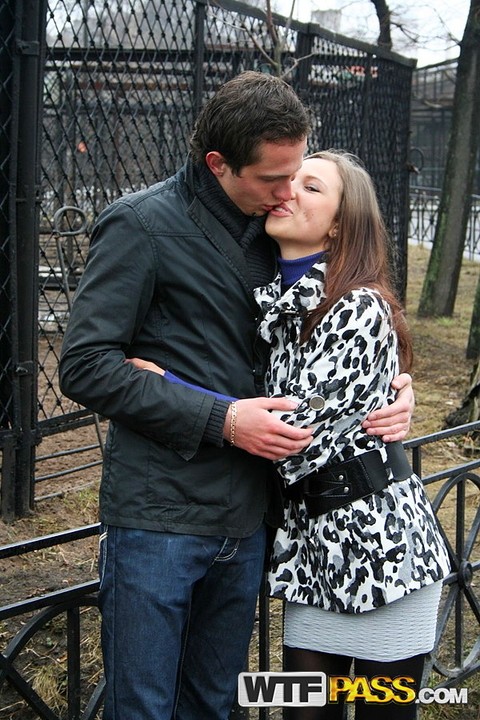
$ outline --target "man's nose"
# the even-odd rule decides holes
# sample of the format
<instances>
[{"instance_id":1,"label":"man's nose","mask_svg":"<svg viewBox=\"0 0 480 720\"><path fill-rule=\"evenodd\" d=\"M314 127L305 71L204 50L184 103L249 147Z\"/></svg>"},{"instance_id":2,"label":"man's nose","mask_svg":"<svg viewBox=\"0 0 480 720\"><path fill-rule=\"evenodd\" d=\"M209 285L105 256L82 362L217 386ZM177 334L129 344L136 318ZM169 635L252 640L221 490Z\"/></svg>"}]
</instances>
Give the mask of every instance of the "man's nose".
<instances>
[{"instance_id":1,"label":"man's nose","mask_svg":"<svg viewBox=\"0 0 480 720\"><path fill-rule=\"evenodd\" d=\"M280 184L276 186L274 194L277 199L284 201L290 200L294 196L294 192L293 188L292 179L289 178Z\"/></svg>"}]
</instances>

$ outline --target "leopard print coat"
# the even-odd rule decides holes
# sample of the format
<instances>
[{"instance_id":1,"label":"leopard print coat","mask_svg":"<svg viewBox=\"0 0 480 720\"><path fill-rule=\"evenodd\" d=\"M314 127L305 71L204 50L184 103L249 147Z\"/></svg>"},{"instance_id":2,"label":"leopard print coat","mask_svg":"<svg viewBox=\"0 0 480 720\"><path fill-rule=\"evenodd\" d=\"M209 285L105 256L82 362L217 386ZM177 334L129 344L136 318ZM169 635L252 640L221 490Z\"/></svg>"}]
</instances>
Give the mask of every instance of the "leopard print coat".
<instances>
[{"instance_id":1,"label":"leopard print coat","mask_svg":"<svg viewBox=\"0 0 480 720\"><path fill-rule=\"evenodd\" d=\"M256 299L263 313L258 334L271 345L270 363L266 378L266 391L269 396L290 396L301 399L320 396L325 400L323 409L302 408L289 415L284 413L281 418L301 426L314 425L313 441L302 454L288 457L278 462L277 469L286 484L292 484L319 467L342 461L376 448L387 458L381 438L366 435L360 424L372 410L393 401L392 380L399 370L397 340L391 321L389 305L375 291L365 288L352 291L339 300L325 316L306 343L299 344L303 313L317 306L323 297L326 263L319 262L284 294L280 295L280 275L270 286L256 289ZM392 483L384 490L315 518L309 518L304 502L286 501L283 526L277 531L268 576L268 592L272 596L337 612L358 613L387 604L419 588L444 578L449 572L448 554L421 481L415 474L406 480Z\"/></svg>"}]
</instances>

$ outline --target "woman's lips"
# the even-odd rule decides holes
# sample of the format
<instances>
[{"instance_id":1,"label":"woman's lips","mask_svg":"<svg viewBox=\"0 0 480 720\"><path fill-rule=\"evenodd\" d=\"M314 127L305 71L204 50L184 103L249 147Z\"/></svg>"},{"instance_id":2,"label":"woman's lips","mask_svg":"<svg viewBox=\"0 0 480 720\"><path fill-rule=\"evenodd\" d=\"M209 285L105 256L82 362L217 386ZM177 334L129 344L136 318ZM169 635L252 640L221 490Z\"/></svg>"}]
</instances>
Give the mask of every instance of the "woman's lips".
<instances>
[{"instance_id":1,"label":"woman's lips","mask_svg":"<svg viewBox=\"0 0 480 720\"><path fill-rule=\"evenodd\" d=\"M281 217L289 216L293 214L289 207L288 206L284 204L280 204L280 205L275 206L271 209L269 214L274 216Z\"/></svg>"}]
</instances>

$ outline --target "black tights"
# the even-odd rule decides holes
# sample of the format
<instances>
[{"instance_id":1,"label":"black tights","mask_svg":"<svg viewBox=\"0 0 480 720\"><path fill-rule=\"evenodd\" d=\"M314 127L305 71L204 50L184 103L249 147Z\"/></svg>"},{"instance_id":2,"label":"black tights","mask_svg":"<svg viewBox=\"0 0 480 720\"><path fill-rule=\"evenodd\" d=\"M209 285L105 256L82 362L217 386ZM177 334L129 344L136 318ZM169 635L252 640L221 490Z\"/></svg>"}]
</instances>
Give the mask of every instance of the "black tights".
<instances>
[{"instance_id":1,"label":"black tights","mask_svg":"<svg viewBox=\"0 0 480 720\"><path fill-rule=\"evenodd\" d=\"M284 669L288 672L300 671L316 673L322 672L329 676L336 675L349 676L353 658L337 655L317 652L284 646ZM382 662L354 659L354 675L370 678L377 675L387 675L391 677L404 676L412 677L415 681L416 690L420 689L423 672L425 656L421 654L413 657L392 662ZM362 700L356 700L355 705L355 720L415 720L417 705L413 702L404 704L392 702L377 705L372 703L366 703ZM328 703L322 707L292 707L284 709L284 720L344 720L347 712L343 700L338 703Z\"/></svg>"}]
</instances>

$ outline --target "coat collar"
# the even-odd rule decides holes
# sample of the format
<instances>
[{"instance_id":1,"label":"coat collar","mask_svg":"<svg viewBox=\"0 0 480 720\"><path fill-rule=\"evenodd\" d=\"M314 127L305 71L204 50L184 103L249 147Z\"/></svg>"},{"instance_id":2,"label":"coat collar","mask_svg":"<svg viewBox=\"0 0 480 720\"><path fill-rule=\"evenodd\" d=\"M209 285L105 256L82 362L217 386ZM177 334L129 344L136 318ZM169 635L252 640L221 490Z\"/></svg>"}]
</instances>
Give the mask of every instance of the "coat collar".
<instances>
[{"instance_id":1,"label":"coat collar","mask_svg":"<svg viewBox=\"0 0 480 720\"><path fill-rule=\"evenodd\" d=\"M279 273L273 282L268 285L255 289L255 298L261 310L262 318L258 330L263 339L270 341L274 329L282 323L282 317L289 317L301 321L306 314L317 307L325 297L324 288L327 266L327 262L323 261L314 264L308 273L304 275L282 295L281 290L281 277Z\"/></svg>"}]
</instances>

